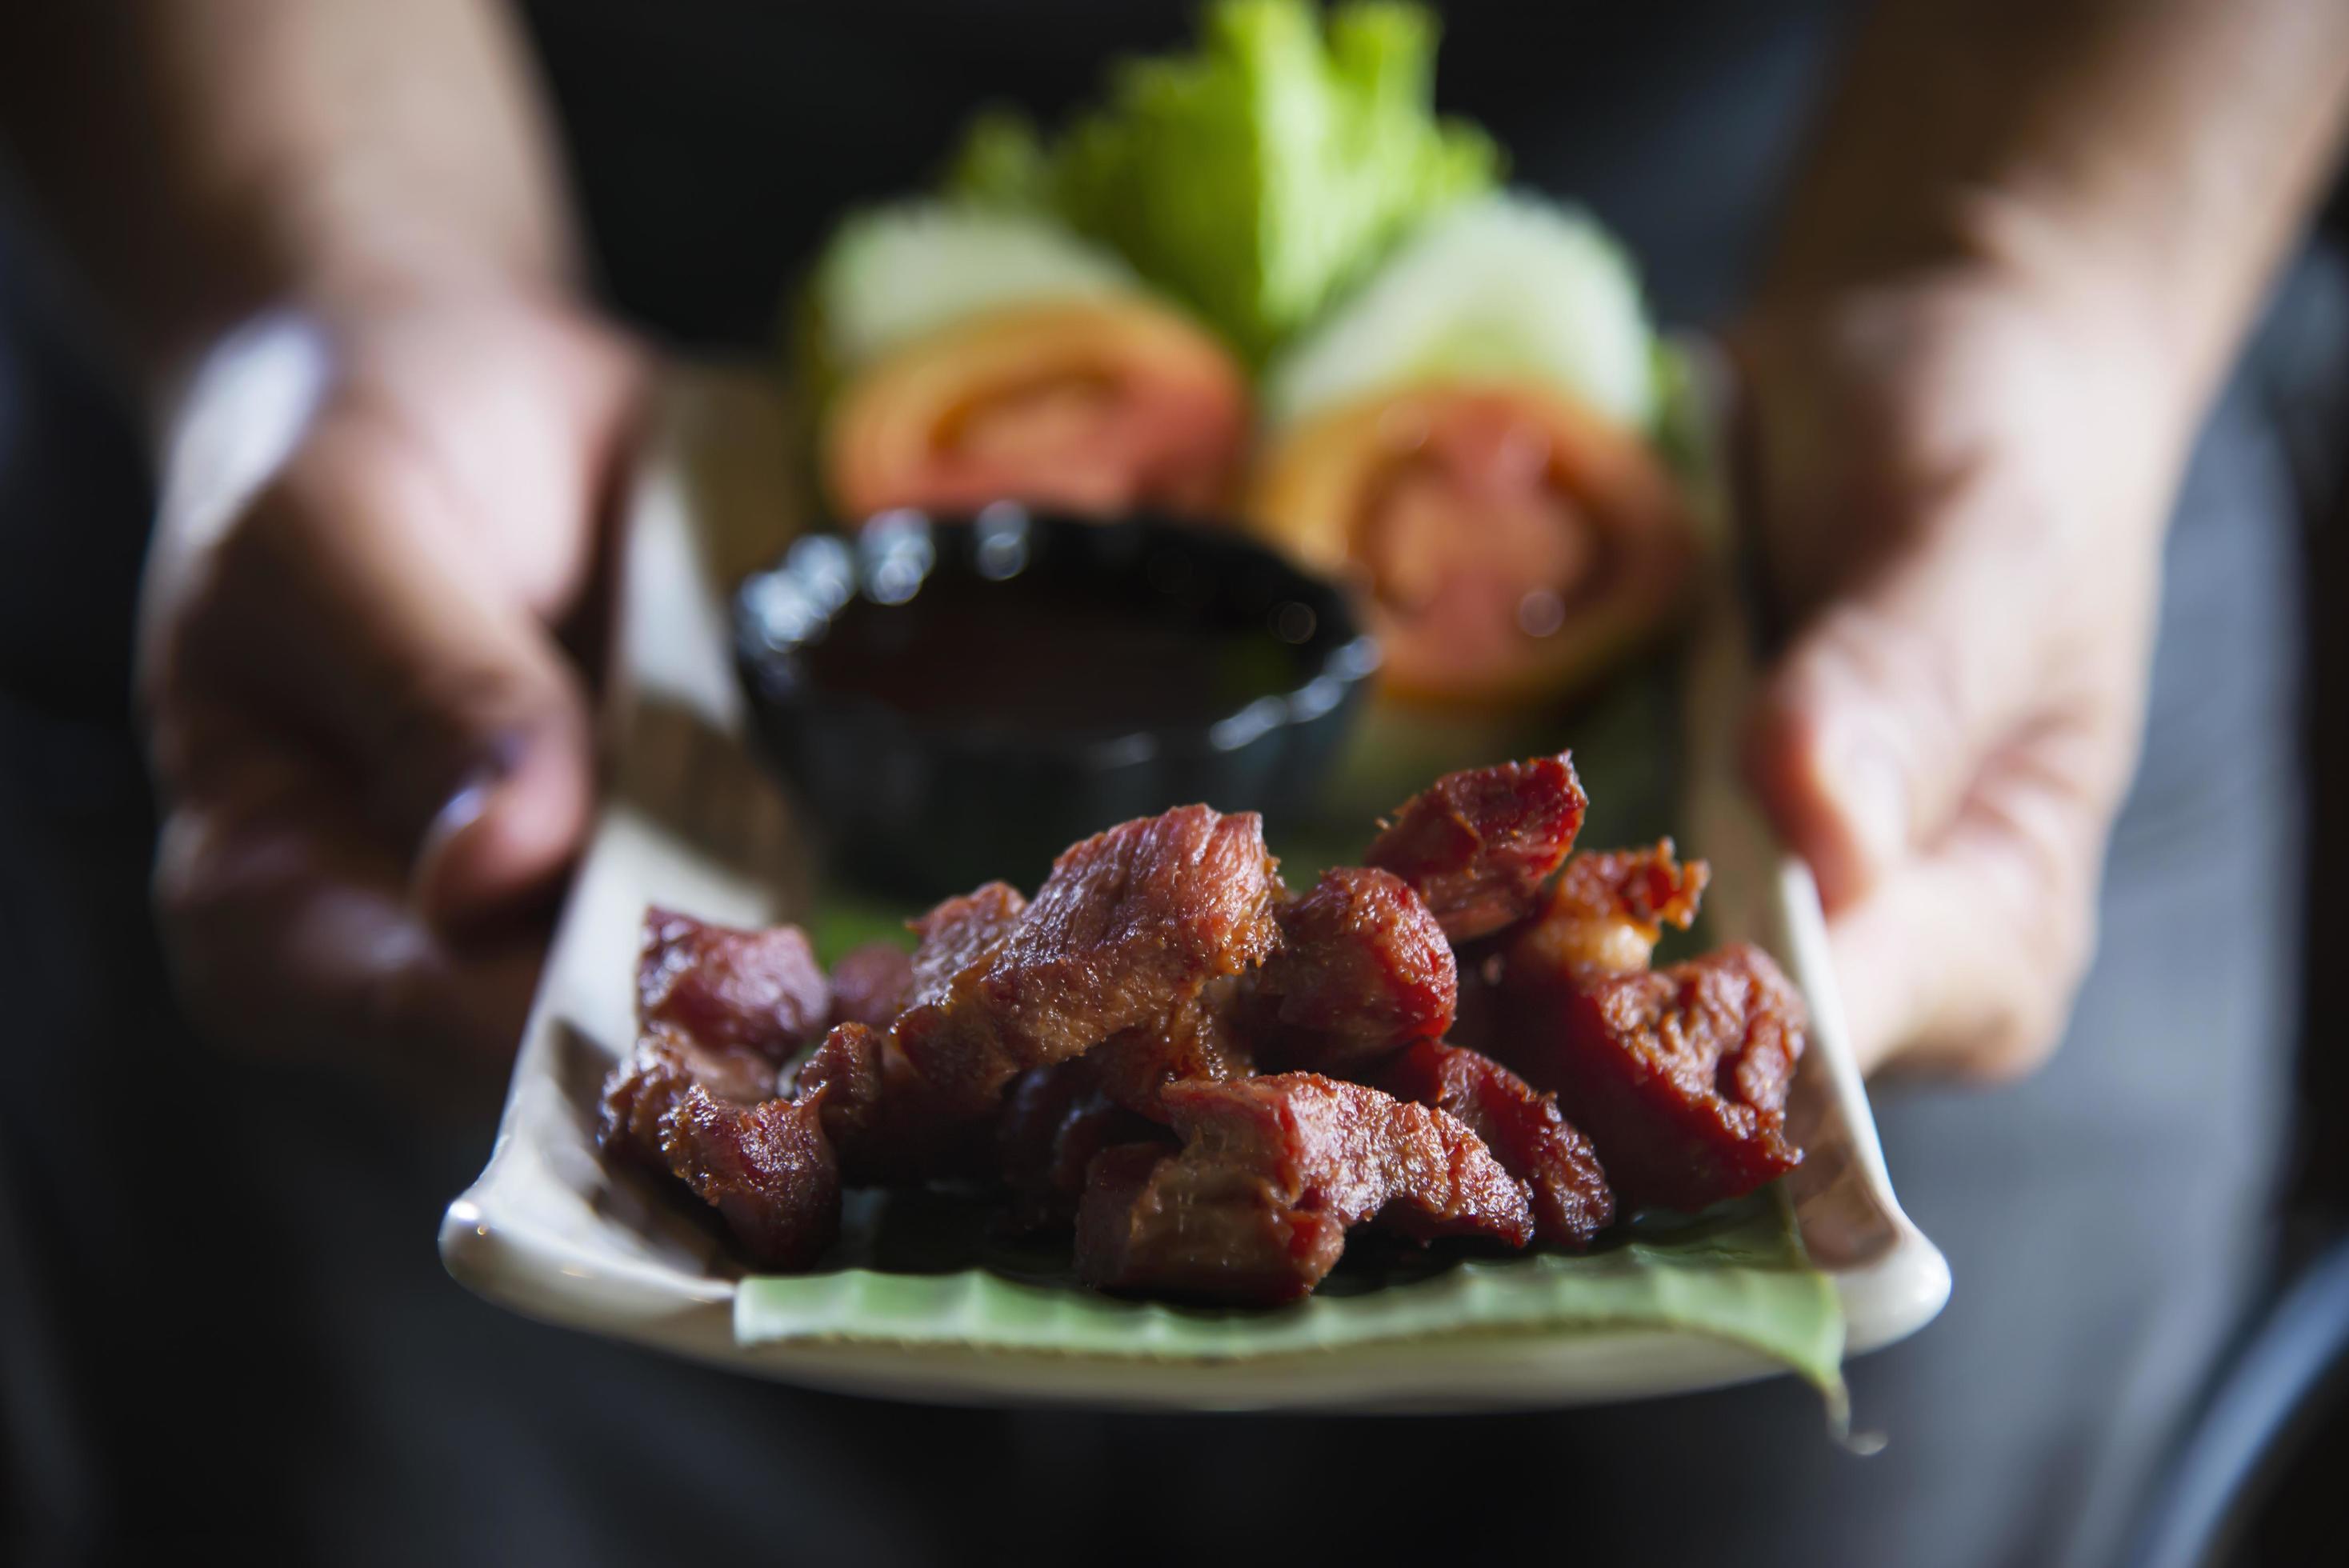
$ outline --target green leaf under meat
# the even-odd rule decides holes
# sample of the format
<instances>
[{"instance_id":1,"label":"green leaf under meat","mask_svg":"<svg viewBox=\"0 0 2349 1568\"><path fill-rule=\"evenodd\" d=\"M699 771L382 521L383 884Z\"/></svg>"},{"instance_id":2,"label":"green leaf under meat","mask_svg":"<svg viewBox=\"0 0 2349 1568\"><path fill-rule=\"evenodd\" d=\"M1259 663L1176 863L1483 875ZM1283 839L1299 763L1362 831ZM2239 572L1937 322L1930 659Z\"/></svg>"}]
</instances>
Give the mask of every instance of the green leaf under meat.
<instances>
[{"instance_id":1,"label":"green leaf under meat","mask_svg":"<svg viewBox=\"0 0 2349 1568\"><path fill-rule=\"evenodd\" d=\"M1693 1217L1643 1214L1625 1237L1582 1256L1539 1252L1507 1257L1444 1258L1402 1252L1362 1261L1351 1254L1312 1298L1278 1309L1207 1309L1113 1297L1081 1288L1066 1272L1065 1253L997 1248L985 1242L985 1219L936 1194L868 1194L851 1204L838 1263L813 1274L746 1278L735 1296L735 1337L743 1344L830 1340L1174 1360L1233 1360L1310 1352L1407 1353L1407 1343L1459 1335L1542 1335L1613 1327L1678 1329L1731 1341L1783 1364L1836 1397L1845 1327L1833 1284L1807 1264L1785 1199L1775 1187Z\"/></svg>"}]
</instances>

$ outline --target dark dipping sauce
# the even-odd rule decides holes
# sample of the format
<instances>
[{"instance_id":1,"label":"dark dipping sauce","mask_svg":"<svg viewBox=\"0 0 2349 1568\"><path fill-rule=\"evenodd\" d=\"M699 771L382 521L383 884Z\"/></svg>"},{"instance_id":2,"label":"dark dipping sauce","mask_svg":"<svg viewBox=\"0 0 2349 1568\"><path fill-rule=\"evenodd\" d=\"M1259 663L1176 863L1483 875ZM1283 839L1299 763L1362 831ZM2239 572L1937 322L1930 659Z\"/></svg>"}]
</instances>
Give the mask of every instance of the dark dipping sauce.
<instances>
[{"instance_id":1,"label":"dark dipping sauce","mask_svg":"<svg viewBox=\"0 0 2349 1568\"><path fill-rule=\"evenodd\" d=\"M956 575L927 583L905 603L889 605L859 595L802 653L810 683L834 692L866 696L927 726L1038 737L1099 738L1177 727L1206 727L1303 684L1313 674L1301 647L1319 625L1312 610L1291 602L1284 616L1260 615L1243 624L1209 624L1185 596L1145 583L1106 585L1088 573L1027 573L1002 582Z\"/></svg>"},{"instance_id":2,"label":"dark dipping sauce","mask_svg":"<svg viewBox=\"0 0 2349 1568\"><path fill-rule=\"evenodd\" d=\"M999 877L1031 883L1061 849L1110 824L1194 801L1282 819L1309 807L1362 700L1378 656L1341 593L1234 529L1144 517L1103 523L998 505L966 521L893 512L846 537L817 534L798 541L780 565L746 582L737 603L737 654L757 738L814 816L836 872L894 892L935 897Z\"/></svg>"}]
</instances>

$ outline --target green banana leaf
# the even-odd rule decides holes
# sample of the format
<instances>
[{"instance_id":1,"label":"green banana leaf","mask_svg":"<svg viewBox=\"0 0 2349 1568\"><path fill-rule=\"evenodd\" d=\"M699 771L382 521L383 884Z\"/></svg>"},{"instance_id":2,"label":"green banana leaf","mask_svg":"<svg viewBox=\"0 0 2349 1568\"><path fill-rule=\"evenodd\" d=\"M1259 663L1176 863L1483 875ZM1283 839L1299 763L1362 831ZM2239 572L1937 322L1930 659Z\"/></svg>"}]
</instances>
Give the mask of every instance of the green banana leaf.
<instances>
[{"instance_id":1,"label":"green banana leaf","mask_svg":"<svg viewBox=\"0 0 2349 1568\"><path fill-rule=\"evenodd\" d=\"M1279 1309L1195 1309L1110 1296L1082 1289L1067 1273L1065 1252L991 1244L978 1202L935 1194L869 1195L852 1207L838 1264L822 1273L745 1279L736 1295L735 1334L741 1344L825 1340L1180 1360L1229 1360L1366 1346L1448 1335L1547 1334L1614 1326L1681 1329L1736 1342L1779 1361L1832 1396L1838 1388L1844 1324L1830 1281L1808 1265L1784 1198L1774 1188L1693 1217L1643 1213L1620 1239L1582 1256L1537 1253L1500 1258L1355 1246L1313 1298Z\"/></svg>"}]
</instances>

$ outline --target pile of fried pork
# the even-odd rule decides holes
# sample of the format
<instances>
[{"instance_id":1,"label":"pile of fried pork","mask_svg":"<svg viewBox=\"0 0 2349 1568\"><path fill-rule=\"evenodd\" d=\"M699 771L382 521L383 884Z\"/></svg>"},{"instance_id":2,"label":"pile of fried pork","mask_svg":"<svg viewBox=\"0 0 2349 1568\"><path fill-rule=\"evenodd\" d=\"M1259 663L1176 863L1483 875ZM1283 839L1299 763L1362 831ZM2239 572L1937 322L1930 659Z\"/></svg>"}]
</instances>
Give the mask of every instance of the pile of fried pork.
<instances>
[{"instance_id":1,"label":"pile of fried pork","mask_svg":"<svg viewBox=\"0 0 2349 1568\"><path fill-rule=\"evenodd\" d=\"M1195 1301L1270 1305L1305 1296L1330 1272L1357 1225L1412 1239L1581 1250L1619 1217L1649 1205L1690 1212L1753 1191L1800 1161L1785 1134L1785 1099L1806 1038L1800 998L1765 954L1735 944L1658 970L1651 960L1663 926L1693 920L1707 868L1674 861L1672 847L1572 854L1588 800L1566 755L1450 774L1396 810L1357 866L1331 870L1301 894L1284 886L1257 817L1191 805L1114 827L1065 851L1031 900L1001 882L947 901L914 923L915 951L881 944L849 953L827 976L800 929L732 930L650 910L638 975L641 1038L605 1087L600 1140L605 1153L673 1178L717 1210L750 1262L768 1270L811 1267L838 1237L843 1186L978 1181L1000 1188L1009 1223L1073 1229L1077 1274L1100 1288Z\"/></svg>"}]
</instances>

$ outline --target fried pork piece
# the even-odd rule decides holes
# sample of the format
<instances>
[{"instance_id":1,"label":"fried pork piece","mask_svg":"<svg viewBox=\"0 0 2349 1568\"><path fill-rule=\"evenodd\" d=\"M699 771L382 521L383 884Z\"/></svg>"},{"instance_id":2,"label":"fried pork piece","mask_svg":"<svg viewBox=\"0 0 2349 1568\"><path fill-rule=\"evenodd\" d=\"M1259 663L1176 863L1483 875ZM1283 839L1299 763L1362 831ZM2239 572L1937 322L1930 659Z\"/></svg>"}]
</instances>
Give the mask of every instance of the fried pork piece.
<instances>
[{"instance_id":1,"label":"fried pork piece","mask_svg":"<svg viewBox=\"0 0 2349 1568\"><path fill-rule=\"evenodd\" d=\"M981 1172L988 1165L987 1130L969 1108L942 1094L913 1067L899 1041L898 1023L909 1015L937 1010L965 972L982 968L1012 929L1026 904L1022 894L1007 883L994 882L943 902L910 925L921 940L911 956L880 943L844 956L837 976L839 1020L801 1069L796 1081L802 1092L825 1088L824 1125L848 1181L861 1186ZM895 954L894 965L879 955Z\"/></svg>"},{"instance_id":2,"label":"fried pork piece","mask_svg":"<svg viewBox=\"0 0 2349 1568\"><path fill-rule=\"evenodd\" d=\"M937 1095L909 1064L891 1034L853 1020L835 1026L799 1070L794 1089L803 1097L823 1089L823 1121L845 1180L854 1186L916 1182L942 1177L986 1175L992 1170L988 1128Z\"/></svg>"},{"instance_id":3,"label":"fried pork piece","mask_svg":"<svg viewBox=\"0 0 2349 1568\"><path fill-rule=\"evenodd\" d=\"M1347 1226L1335 1216L1285 1202L1273 1181L1249 1171L1170 1155L1161 1145L1143 1143L1108 1148L1092 1160L1076 1221L1075 1262L1080 1277L1093 1286L1226 1304L1272 1305L1301 1298L1330 1273L1342 1254Z\"/></svg>"},{"instance_id":4,"label":"fried pork piece","mask_svg":"<svg viewBox=\"0 0 2349 1568\"><path fill-rule=\"evenodd\" d=\"M1305 1072L1224 1082L1171 1084L1161 1096L1184 1146L1176 1154L1121 1145L1094 1157L1078 1218L1076 1264L1079 1275L1094 1285L1238 1303L1276 1303L1303 1296L1336 1264L1346 1228L1372 1220L1419 1240L1467 1234L1522 1247L1535 1232L1527 1193L1467 1127L1442 1110L1402 1102L1376 1089Z\"/></svg>"},{"instance_id":5,"label":"fried pork piece","mask_svg":"<svg viewBox=\"0 0 2349 1568\"><path fill-rule=\"evenodd\" d=\"M968 893L947 899L910 924L920 941L910 961L911 990L908 1006L945 1003L958 977L989 961L1009 936L1028 905L1019 891L1007 882L992 882Z\"/></svg>"},{"instance_id":6,"label":"fried pork piece","mask_svg":"<svg viewBox=\"0 0 2349 1568\"><path fill-rule=\"evenodd\" d=\"M1364 855L1366 865L1392 872L1417 891L1455 945L1490 935L1521 920L1537 909L1541 884L1566 861L1588 804L1567 752L1560 755L1448 774L1400 807Z\"/></svg>"},{"instance_id":7,"label":"fried pork piece","mask_svg":"<svg viewBox=\"0 0 2349 1568\"><path fill-rule=\"evenodd\" d=\"M1441 1038L1452 1025L1458 989L1456 964L1444 931L1419 896L1393 873L1369 868L1341 868L1325 872L1311 891L1278 910L1282 944L1254 977L1248 1021L1262 1057L1281 1066L1346 1074L1417 1040Z\"/></svg>"},{"instance_id":8,"label":"fried pork piece","mask_svg":"<svg viewBox=\"0 0 2349 1568\"><path fill-rule=\"evenodd\" d=\"M1067 1059L1126 1031L1160 1023L1185 1009L1213 980L1253 969L1271 948L1278 934L1271 905L1280 885L1256 813L1223 815L1202 805L1126 822L1066 850L1002 940L955 975L936 1001L917 952L917 1004L895 1026L895 1038L916 1071L944 1099L978 1117L994 1110L1009 1080L1026 1068Z\"/></svg>"},{"instance_id":9,"label":"fried pork piece","mask_svg":"<svg viewBox=\"0 0 2349 1568\"><path fill-rule=\"evenodd\" d=\"M997 1129L996 1147L1001 1175L1018 1201L1011 1228L1031 1230L1072 1220L1092 1157L1112 1146L1155 1143L1171 1150L1173 1141L1164 1128L1117 1103L1101 1086L1092 1055L1022 1073L1009 1093Z\"/></svg>"},{"instance_id":10,"label":"fried pork piece","mask_svg":"<svg viewBox=\"0 0 2349 1568\"><path fill-rule=\"evenodd\" d=\"M1219 1081L1249 1076L1257 1069L1253 1053L1235 1018L1243 1005L1242 976L1231 975L1210 981L1196 996L1161 1019L1126 1030L1100 1044L1079 1059L1088 1064L1092 1080L1108 1100L1159 1123L1168 1119L1159 1101L1162 1089L1169 1083L1185 1080Z\"/></svg>"},{"instance_id":11,"label":"fried pork piece","mask_svg":"<svg viewBox=\"0 0 2349 1568\"><path fill-rule=\"evenodd\" d=\"M1514 955L1507 975L1511 1025L1498 1038L1499 1054L1534 1083L1554 1090L1575 1123L1590 1137L1621 1203L1692 1211L1751 1191L1793 1168L1802 1158L1784 1134L1785 1097L1805 1044L1806 1017L1798 994L1764 953L1737 944L1667 969L1604 975L1537 968Z\"/></svg>"},{"instance_id":12,"label":"fried pork piece","mask_svg":"<svg viewBox=\"0 0 2349 1568\"><path fill-rule=\"evenodd\" d=\"M1552 971L1575 969L1592 975L1647 970L1665 923L1685 931L1694 920L1710 872L1706 861L1676 862L1672 841L1667 837L1648 849L1582 852L1568 861L1539 917L1515 935L1512 954L1522 954L1524 962Z\"/></svg>"},{"instance_id":13,"label":"fried pork piece","mask_svg":"<svg viewBox=\"0 0 2349 1568\"><path fill-rule=\"evenodd\" d=\"M915 982L912 955L893 942L878 941L860 945L843 955L834 967L831 980L833 997L831 1022L834 1025L854 1022L885 1030L912 1002Z\"/></svg>"},{"instance_id":14,"label":"fried pork piece","mask_svg":"<svg viewBox=\"0 0 2349 1568\"><path fill-rule=\"evenodd\" d=\"M837 1237L840 1216L840 1176L822 1124L823 1091L788 1098L776 1095L773 1066L748 1047L701 1044L671 1026L650 1025L633 1053L607 1079L602 1099L598 1141L605 1152L674 1176L717 1210L748 1257L759 1266L792 1270L811 1264Z\"/></svg>"},{"instance_id":15,"label":"fried pork piece","mask_svg":"<svg viewBox=\"0 0 2349 1568\"><path fill-rule=\"evenodd\" d=\"M792 925L750 931L707 923L656 906L646 911L637 975L639 1016L645 1026L668 1025L707 1046L751 1048L780 1061L822 1033L833 1004L829 985L804 934Z\"/></svg>"},{"instance_id":16,"label":"fried pork piece","mask_svg":"<svg viewBox=\"0 0 2349 1568\"><path fill-rule=\"evenodd\" d=\"M1591 1143L1559 1113L1554 1095L1539 1092L1503 1065L1476 1052L1432 1040L1421 1040L1381 1067L1370 1081L1397 1099L1438 1109L1453 1116L1481 1139L1508 1172L1527 1185L1537 1239L1547 1244L1579 1251L1614 1219L1614 1199Z\"/></svg>"}]
</instances>

